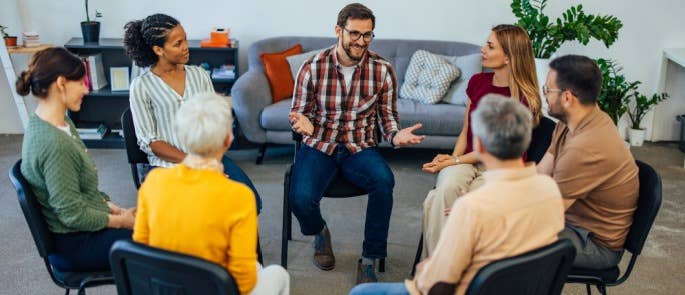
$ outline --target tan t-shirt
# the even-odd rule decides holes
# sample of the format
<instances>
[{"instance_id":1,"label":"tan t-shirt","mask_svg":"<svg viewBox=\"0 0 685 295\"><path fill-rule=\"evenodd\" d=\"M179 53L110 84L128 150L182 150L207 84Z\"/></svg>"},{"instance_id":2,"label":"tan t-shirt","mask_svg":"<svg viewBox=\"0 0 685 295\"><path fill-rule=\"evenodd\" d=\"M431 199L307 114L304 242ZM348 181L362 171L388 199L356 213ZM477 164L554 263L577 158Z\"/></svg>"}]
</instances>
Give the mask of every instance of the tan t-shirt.
<instances>
[{"instance_id":1,"label":"tan t-shirt","mask_svg":"<svg viewBox=\"0 0 685 295\"><path fill-rule=\"evenodd\" d=\"M566 125L560 122L556 126L548 152L554 156L554 167L552 176L558 184L564 199L577 199L566 211L566 222L594 233L593 240L613 250L623 249L628 231L632 222L639 192L638 169L630 152L625 145L610 117L597 107L582 120L574 132L570 132Z\"/></svg>"},{"instance_id":2,"label":"tan t-shirt","mask_svg":"<svg viewBox=\"0 0 685 295\"><path fill-rule=\"evenodd\" d=\"M454 204L435 250L416 274L413 281L404 281L410 294L428 294L429 290L439 282L457 285L455 294L464 294L474 276L484 266L493 261L518 255L556 242L558 234L564 228L563 205L560 191L552 178L537 174L534 163L524 168L491 170L484 173L485 185L457 199Z\"/></svg>"}]
</instances>

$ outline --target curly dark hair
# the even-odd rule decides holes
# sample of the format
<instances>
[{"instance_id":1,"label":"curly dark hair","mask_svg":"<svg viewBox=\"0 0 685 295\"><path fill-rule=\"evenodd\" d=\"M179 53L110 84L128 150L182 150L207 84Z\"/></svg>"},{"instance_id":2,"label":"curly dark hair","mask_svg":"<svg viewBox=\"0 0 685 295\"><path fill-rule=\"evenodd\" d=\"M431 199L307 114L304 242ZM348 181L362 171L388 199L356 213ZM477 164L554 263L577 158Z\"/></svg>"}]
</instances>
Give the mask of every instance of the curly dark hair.
<instances>
[{"instance_id":1,"label":"curly dark hair","mask_svg":"<svg viewBox=\"0 0 685 295\"><path fill-rule=\"evenodd\" d=\"M164 14L153 14L142 20L136 20L128 22L125 26L124 44L126 55L134 61L137 66L146 67L153 65L158 62L158 57L153 50L153 46L158 46L163 47L166 41L170 30L179 25L179 21L172 17Z\"/></svg>"},{"instance_id":2,"label":"curly dark hair","mask_svg":"<svg viewBox=\"0 0 685 295\"><path fill-rule=\"evenodd\" d=\"M36 52L29 62L27 70L22 71L15 84L17 93L23 96L33 93L34 97L45 98L48 94L48 89L59 77L63 77L71 81L76 81L83 78L86 74L84 65L81 59L62 47L52 47Z\"/></svg>"}]
</instances>

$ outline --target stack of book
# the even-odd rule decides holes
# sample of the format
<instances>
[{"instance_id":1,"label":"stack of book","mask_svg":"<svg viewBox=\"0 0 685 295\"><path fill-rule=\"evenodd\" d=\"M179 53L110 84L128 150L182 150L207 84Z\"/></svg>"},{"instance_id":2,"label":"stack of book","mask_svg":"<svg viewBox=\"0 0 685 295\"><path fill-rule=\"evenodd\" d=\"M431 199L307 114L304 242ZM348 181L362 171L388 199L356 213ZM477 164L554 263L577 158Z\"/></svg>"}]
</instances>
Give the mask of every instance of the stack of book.
<instances>
[{"instance_id":1,"label":"stack of book","mask_svg":"<svg viewBox=\"0 0 685 295\"><path fill-rule=\"evenodd\" d=\"M235 77L235 66L233 65L222 65L221 67L213 69L211 74L211 78L214 79L234 79Z\"/></svg>"},{"instance_id":2,"label":"stack of book","mask_svg":"<svg viewBox=\"0 0 685 295\"><path fill-rule=\"evenodd\" d=\"M95 91L103 88L108 85L105 74L102 58L102 53L96 53L98 54L84 55L80 56L84 64L86 70L87 78L86 76L87 85L91 91Z\"/></svg>"},{"instance_id":3,"label":"stack of book","mask_svg":"<svg viewBox=\"0 0 685 295\"><path fill-rule=\"evenodd\" d=\"M108 131L108 127L101 123L83 123L76 128L79 134L79 137L83 140L99 140L104 138Z\"/></svg>"},{"instance_id":4,"label":"stack of book","mask_svg":"<svg viewBox=\"0 0 685 295\"><path fill-rule=\"evenodd\" d=\"M38 33L34 32L24 32L22 33L23 43L24 47L36 47L40 46L40 39Z\"/></svg>"}]
</instances>

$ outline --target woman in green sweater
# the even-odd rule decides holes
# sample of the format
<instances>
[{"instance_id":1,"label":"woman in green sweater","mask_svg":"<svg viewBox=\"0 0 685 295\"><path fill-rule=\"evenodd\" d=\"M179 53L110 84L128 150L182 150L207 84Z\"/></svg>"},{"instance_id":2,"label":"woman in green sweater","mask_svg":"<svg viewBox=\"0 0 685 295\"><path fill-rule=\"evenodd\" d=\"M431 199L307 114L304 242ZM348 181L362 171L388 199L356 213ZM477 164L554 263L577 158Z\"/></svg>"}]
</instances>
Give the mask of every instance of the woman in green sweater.
<instances>
[{"instance_id":1,"label":"woman in green sweater","mask_svg":"<svg viewBox=\"0 0 685 295\"><path fill-rule=\"evenodd\" d=\"M67 110L75 112L80 110L83 96L89 92L84 82L86 72L81 60L62 47L53 47L35 53L30 62L27 70L22 72L16 83L16 92L23 96L32 93L37 99L38 105L26 128L23 142L21 172L30 184L37 198L49 229L53 234L56 251L49 258L52 266L61 271L93 271L109 269L108 253L113 242L120 239L130 239L135 218L135 208L123 209L112 203L106 194L98 190L98 178L95 163L89 155L72 122L65 114Z\"/></svg>"}]
</instances>

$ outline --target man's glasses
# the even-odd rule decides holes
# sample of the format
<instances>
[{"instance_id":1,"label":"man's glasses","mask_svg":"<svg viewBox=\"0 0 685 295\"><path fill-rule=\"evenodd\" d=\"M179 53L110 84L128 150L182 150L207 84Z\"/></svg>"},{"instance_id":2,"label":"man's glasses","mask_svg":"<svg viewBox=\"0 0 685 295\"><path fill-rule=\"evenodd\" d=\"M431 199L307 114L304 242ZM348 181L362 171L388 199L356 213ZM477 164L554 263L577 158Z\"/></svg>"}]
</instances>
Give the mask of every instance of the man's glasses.
<instances>
[{"instance_id":1,"label":"man's glasses","mask_svg":"<svg viewBox=\"0 0 685 295\"><path fill-rule=\"evenodd\" d=\"M373 31L370 31L363 34L361 32L357 31L351 31L343 27L343 30L347 31L351 37L352 41L356 41L363 37L363 40L368 43L372 41L375 35L374 35Z\"/></svg>"},{"instance_id":2,"label":"man's glasses","mask_svg":"<svg viewBox=\"0 0 685 295\"><path fill-rule=\"evenodd\" d=\"M542 90L544 95L546 96L551 92L562 92L566 90L562 89L550 89L547 85L543 85Z\"/></svg>"}]
</instances>

